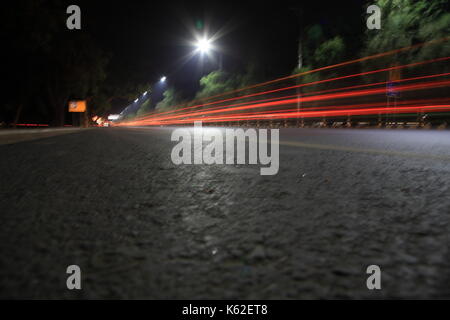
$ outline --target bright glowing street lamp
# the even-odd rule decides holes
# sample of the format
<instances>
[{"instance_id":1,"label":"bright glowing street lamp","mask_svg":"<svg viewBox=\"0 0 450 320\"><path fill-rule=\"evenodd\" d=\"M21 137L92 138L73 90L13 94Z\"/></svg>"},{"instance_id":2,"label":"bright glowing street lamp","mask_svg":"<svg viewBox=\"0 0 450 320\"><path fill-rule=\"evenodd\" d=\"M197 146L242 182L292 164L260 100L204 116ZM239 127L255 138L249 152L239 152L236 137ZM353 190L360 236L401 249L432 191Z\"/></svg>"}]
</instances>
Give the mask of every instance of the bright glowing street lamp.
<instances>
[{"instance_id":1,"label":"bright glowing street lamp","mask_svg":"<svg viewBox=\"0 0 450 320\"><path fill-rule=\"evenodd\" d=\"M197 41L193 43L195 45L196 49L194 53L200 53L201 58L203 59L204 55L206 55L211 59L217 61L217 63L219 70L222 70L222 54L214 44L215 40L214 37L208 39L206 35L202 38L197 38ZM216 58L214 58L214 55L216 55Z\"/></svg>"},{"instance_id":2,"label":"bright glowing street lamp","mask_svg":"<svg viewBox=\"0 0 450 320\"><path fill-rule=\"evenodd\" d=\"M167 76L162 76L160 80L161 83L165 82L167 78L165 77Z\"/></svg>"},{"instance_id":3,"label":"bright glowing street lamp","mask_svg":"<svg viewBox=\"0 0 450 320\"><path fill-rule=\"evenodd\" d=\"M201 52L202 53L208 53L211 48L211 42L209 39L203 38L204 39L199 39L196 44L197 50Z\"/></svg>"}]
</instances>

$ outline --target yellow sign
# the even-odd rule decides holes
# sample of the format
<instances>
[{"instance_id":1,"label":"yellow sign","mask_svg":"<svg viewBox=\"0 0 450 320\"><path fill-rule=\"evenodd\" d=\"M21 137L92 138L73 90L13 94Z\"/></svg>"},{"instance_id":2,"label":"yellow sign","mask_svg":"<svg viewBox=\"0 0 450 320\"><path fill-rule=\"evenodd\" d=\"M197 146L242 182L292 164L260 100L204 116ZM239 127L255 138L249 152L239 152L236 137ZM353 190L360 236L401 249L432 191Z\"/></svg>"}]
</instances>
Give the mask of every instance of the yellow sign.
<instances>
[{"instance_id":1,"label":"yellow sign","mask_svg":"<svg viewBox=\"0 0 450 320\"><path fill-rule=\"evenodd\" d=\"M78 101L69 101L69 112L85 112L86 110L86 101L84 100L80 100Z\"/></svg>"}]
</instances>

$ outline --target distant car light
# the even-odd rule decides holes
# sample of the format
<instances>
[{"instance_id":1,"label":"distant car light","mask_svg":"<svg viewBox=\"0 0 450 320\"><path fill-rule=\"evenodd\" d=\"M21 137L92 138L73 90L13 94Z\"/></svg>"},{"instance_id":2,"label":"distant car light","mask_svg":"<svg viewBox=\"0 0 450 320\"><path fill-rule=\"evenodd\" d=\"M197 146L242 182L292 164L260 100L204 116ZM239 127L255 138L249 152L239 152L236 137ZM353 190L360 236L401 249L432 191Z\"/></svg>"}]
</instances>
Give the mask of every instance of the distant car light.
<instances>
[{"instance_id":1,"label":"distant car light","mask_svg":"<svg viewBox=\"0 0 450 320\"><path fill-rule=\"evenodd\" d=\"M108 120L113 120L111 121L117 120L121 117L120 116L119 114L112 114L108 116Z\"/></svg>"}]
</instances>

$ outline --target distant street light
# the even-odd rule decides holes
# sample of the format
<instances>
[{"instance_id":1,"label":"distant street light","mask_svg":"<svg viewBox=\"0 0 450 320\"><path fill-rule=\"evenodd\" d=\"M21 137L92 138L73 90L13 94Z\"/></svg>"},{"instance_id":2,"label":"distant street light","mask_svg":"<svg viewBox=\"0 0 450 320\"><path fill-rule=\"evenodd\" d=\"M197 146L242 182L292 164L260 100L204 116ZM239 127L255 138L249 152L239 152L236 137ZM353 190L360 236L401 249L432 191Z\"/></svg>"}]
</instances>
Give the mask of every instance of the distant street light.
<instances>
[{"instance_id":1,"label":"distant street light","mask_svg":"<svg viewBox=\"0 0 450 320\"><path fill-rule=\"evenodd\" d=\"M129 109L132 108L132 109L137 107L139 105L136 105L139 101L141 98L141 104L142 104L147 100L146 97L149 96L154 96L154 91L152 88L142 93L142 96L140 96L133 101L133 103L126 107L119 115L124 116L126 116ZM155 90L159 92L166 87L165 82L166 84L167 78L166 76L162 76L157 83L154 83L155 87L154 86Z\"/></svg>"}]
</instances>

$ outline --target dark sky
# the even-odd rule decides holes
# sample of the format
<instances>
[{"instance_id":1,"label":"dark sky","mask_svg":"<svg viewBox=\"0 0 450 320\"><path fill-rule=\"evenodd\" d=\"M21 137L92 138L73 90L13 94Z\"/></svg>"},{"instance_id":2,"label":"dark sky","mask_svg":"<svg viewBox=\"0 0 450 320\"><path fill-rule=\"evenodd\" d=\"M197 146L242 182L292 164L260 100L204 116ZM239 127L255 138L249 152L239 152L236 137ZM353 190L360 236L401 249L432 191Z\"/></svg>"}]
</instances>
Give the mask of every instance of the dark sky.
<instances>
[{"instance_id":1,"label":"dark sky","mask_svg":"<svg viewBox=\"0 0 450 320\"><path fill-rule=\"evenodd\" d=\"M79 2L82 12L82 28L91 34L105 51L112 53L109 74L119 81L127 77L140 81L156 82L162 75L166 75L170 85L175 85L178 89L190 93L197 87L199 78L213 68L213 62L200 67L198 54L188 60L184 59L195 49L186 42L193 40L196 21L201 20L209 36L217 33L221 35L214 43L222 54L224 69L233 72L243 72L250 62L257 64L266 79L289 74L296 65L297 59L298 34L300 26L318 23L337 33L361 34L360 26L364 17L363 0L329 1L244 1L175 1L167 0L145 1L140 0L114 1L91 0ZM297 12L303 9L303 19L299 18Z\"/></svg>"},{"instance_id":2,"label":"dark sky","mask_svg":"<svg viewBox=\"0 0 450 320\"><path fill-rule=\"evenodd\" d=\"M164 0L15 0L6 4L2 12L4 21L8 22L6 45L9 63L5 72L16 75L9 90L21 95L21 88L15 84L28 79L14 69L20 66L24 68L23 55L28 53L21 48L26 47L30 26L43 27L42 35L62 27L57 36L62 37L66 33L80 32L75 30L66 30L65 21L68 16L64 9L71 4L80 5L82 32L89 34L100 48L110 56L107 72L108 88L135 83L156 84L162 75L167 76L167 87L173 86L187 98L192 98L198 88L200 77L217 68L217 63L209 59L203 59L204 65L200 64L200 54L189 57L195 49L191 42L205 33L210 37L217 36L213 44L216 48L213 53L215 60L221 55L225 72L243 74L250 64L257 70L261 82L290 74L297 65L298 36L301 29L318 23L326 31L325 40L338 35L343 37L347 46L347 53L355 55L359 51L357 47L365 30L367 0L297 0L293 1L281 0L220 0L192 1ZM113 112L119 112L132 101L119 101L113 101ZM195 29L199 20L204 26L202 30ZM15 105L14 98L8 104ZM43 71L33 65L38 72ZM52 61L43 55L47 62Z\"/></svg>"},{"instance_id":3,"label":"dark sky","mask_svg":"<svg viewBox=\"0 0 450 320\"><path fill-rule=\"evenodd\" d=\"M65 70L55 57L71 57L64 49L72 50L71 39L78 39L79 43L90 44L82 33L88 33L97 45L111 57L106 71L108 76L103 93L113 100L113 113L119 112L134 100L120 92L115 87L133 84L132 88L138 88L137 83L156 85L161 76L167 76L167 87L173 86L187 98L192 98L199 86L199 79L218 67L212 60L204 59L206 64L201 67L199 53L188 58L195 49L189 42L195 41L195 35L205 33L210 37L216 35L214 56L222 55L224 70L234 74L243 74L249 65L253 65L259 74L258 81L265 81L291 74L297 64L298 37L302 29L306 65L311 61L315 50L322 42L339 35L345 42L345 56L337 59L352 59L360 54L366 28L367 8L371 0L271 0L217 0L195 1L160 0L15 0L5 2L5 8L0 12L4 26L0 31L4 44L7 64L4 69L10 80L6 86L6 91L11 93L4 104L5 118L11 119L18 104L28 106L27 114L40 114L52 118L49 102L48 92L42 99L34 99L32 95L38 95L52 87L55 92L78 94L69 90L58 90L58 82L50 78L62 74L59 70ZM65 28L66 13L65 8L71 4L78 4L81 8L82 32ZM323 37L306 36L305 30L313 25L320 25L324 33ZM203 31L195 28L199 20L204 26ZM17 96L22 97L25 103L15 101ZM46 81L34 84L40 77ZM321 58L320 64L328 63ZM154 91L150 97L155 100Z\"/></svg>"},{"instance_id":4,"label":"dark sky","mask_svg":"<svg viewBox=\"0 0 450 320\"><path fill-rule=\"evenodd\" d=\"M194 48L185 42L193 40L196 21L201 20L210 35L218 32L225 34L215 42L222 52L225 69L241 69L251 60L257 58L267 63L267 68L278 73L289 71L295 63L298 22L293 11L280 6L271 7L255 2L242 3L229 1L218 2L214 1L197 2L185 1L118 1L109 3L102 1L91 1L82 9L85 26L98 40L102 47L114 54L113 66L117 72L126 66L126 74L133 72L157 80L161 74L176 77L176 81L185 82L199 71L197 55L188 61L183 60Z\"/></svg>"}]
</instances>

